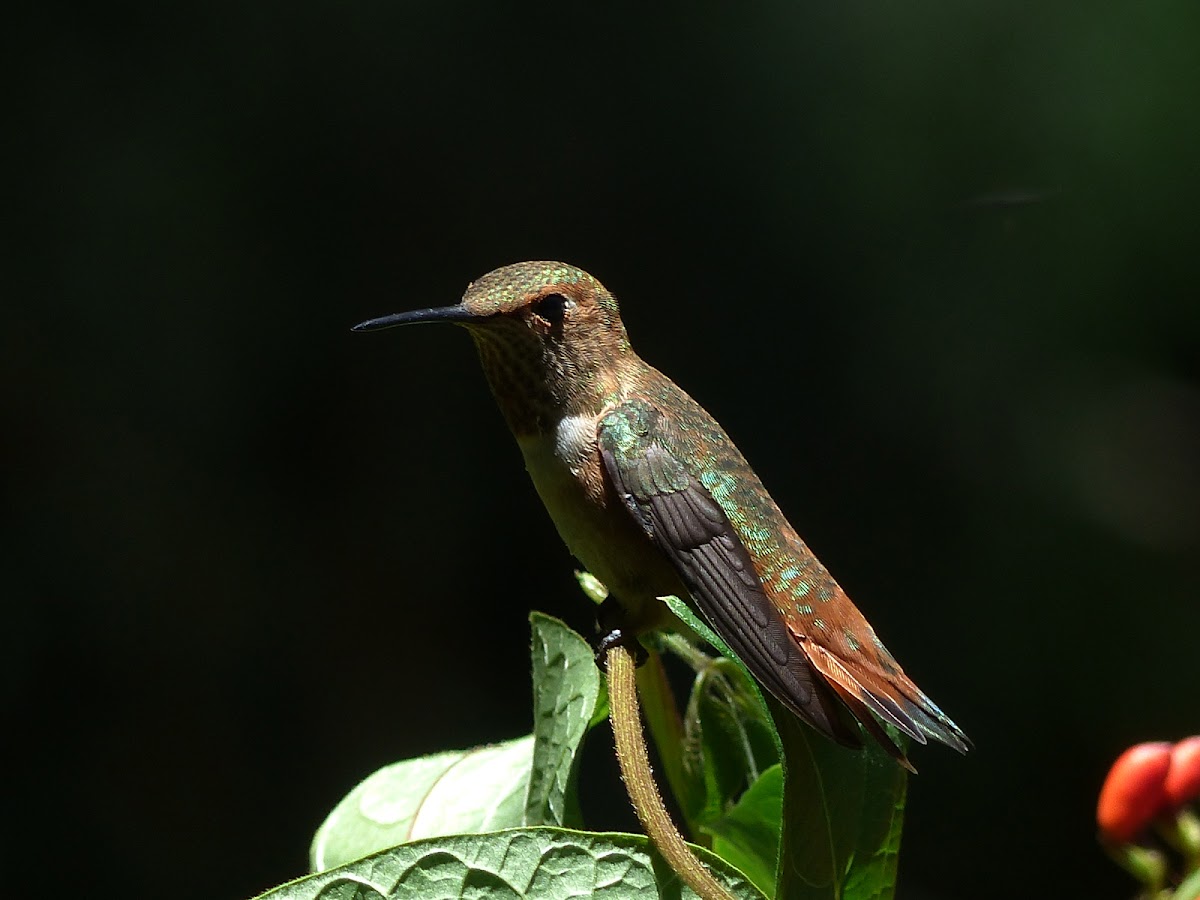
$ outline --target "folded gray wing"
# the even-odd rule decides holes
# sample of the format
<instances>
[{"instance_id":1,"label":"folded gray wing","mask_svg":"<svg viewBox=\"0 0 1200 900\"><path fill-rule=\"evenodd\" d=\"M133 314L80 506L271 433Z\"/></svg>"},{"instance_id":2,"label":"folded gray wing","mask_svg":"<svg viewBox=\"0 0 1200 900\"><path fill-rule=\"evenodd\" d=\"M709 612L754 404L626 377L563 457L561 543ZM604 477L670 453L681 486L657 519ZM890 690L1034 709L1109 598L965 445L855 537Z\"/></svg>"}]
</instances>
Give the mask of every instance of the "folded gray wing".
<instances>
[{"instance_id":1,"label":"folded gray wing","mask_svg":"<svg viewBox=\"0 0 1200 900\"><path fill-rule=\"evenodd\" d=\"M661 414L645 401L632 399L606 416L600 423L599 444L607 475L626 508L677 570L699 611L764 687L800 717L833 739L856 747L862 742L841 721L829 690L814 673L763 589L749 555L725 513L704 486L691 475L666 445Z\"/></svg>"}]
</instances>

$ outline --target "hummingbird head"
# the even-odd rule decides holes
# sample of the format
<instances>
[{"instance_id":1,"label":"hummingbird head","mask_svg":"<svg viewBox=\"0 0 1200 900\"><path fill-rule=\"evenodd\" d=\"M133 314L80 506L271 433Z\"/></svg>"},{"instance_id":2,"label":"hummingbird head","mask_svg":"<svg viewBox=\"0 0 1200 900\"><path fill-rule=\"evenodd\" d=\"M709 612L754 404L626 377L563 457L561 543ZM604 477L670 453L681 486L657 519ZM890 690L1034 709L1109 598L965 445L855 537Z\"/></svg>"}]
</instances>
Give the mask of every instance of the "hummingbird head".
<instances>
[{"instance_id":1,"label":"hummingbird head","mask_svg":"<svg viewBox=\"0 0 1200 900\"><path fill-rule=\"evenodd\" d=\"M514 432L540 431L560 415L597 410L619 391L622 371L636 363L615 299L595 278L580 269L560 262L530 261L498 268L471 283L458 304L395 314L363 322L351 330L365 331L426 322L448 322L466 327L476 343L488 380Z\"/></svg>"}]
</instances>

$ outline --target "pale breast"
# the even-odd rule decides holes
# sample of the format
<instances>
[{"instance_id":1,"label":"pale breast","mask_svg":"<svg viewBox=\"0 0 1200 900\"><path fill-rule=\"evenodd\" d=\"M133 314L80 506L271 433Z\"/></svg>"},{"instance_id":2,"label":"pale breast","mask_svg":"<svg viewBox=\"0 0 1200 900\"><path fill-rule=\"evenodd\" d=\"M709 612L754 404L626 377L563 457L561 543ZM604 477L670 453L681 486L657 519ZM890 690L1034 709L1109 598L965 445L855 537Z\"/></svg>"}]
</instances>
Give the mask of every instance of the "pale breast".
<instances>
[{"instance_id":1,"label":"pale breast","mask_svg":"<svg viewBox=\"0 0 1200 900\"><path fill-rule=\"evenodd\" d=\"M601 462L596 441L596 421L594 417L572 416L563 418L553 434L519 437L518 441L526 462L527 469L541 498L568 547L586 564L590 564L584 549L595 543L594 532L603 530L607 501Z\"/></svg>"},{"instance_id":2,"label":"pale breast","mask_svg":"<svg viewBox=\"0 0 1200 900\"><path fill-rule=\"evenodd\" d=\"M598 464L599 460L597 444L597 416L565 416L559 423L555 432L553 454L575 479L586 475L586 470Z\"/></svg>"},{"instance_id":3,"label":"pale breast","mask_svg":"<svg viewBox=\"0 0 1200 900\"><path fill-rule=\"evenodd\" d=\"M529 474L560 535L573 555L626 605L636 608L655 597L681 590L676 574L652 545L608 485L596 440L597 416L572 416L563 418L552 434L518 437Z\"/></svg>"}]
</instances>

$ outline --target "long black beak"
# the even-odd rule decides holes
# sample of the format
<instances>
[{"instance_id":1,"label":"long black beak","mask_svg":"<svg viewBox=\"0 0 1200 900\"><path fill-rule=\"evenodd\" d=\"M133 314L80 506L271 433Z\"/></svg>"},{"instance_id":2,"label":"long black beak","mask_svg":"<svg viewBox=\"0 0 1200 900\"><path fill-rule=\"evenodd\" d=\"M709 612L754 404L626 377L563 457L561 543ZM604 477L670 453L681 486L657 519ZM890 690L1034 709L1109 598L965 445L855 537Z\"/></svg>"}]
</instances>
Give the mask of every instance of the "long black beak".
<instances>
[{"instance_id":1,"label":"long black beak","mask_svg":"<svg viewBox=\"0 0 1200 900\"><path fill-rule=\"evenodd\" d=\"M479 317L470 312L461 304L451 306L416 310L389 315L365 321L352 327L352 331L357 332L372 331L404 325L429 322L465 323Z\"/></svg>"}]
</instances>

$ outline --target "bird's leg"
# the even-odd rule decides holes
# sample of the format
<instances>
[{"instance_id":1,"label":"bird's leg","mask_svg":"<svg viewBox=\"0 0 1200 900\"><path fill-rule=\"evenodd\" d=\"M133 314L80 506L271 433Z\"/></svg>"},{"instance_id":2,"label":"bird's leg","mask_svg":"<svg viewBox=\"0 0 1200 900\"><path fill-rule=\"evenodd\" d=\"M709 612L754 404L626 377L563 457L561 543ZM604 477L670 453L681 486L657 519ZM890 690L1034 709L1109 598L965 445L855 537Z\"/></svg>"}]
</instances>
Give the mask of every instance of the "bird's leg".
<instances>
[{"instance_id":1,"label":"bird's leg","mask_svg":"<svg viewBox=\"0 0 1200 900\"><path fill-rule=\"evenodd\" d=\"M623 646L630 650L638 667L645 663L648 658L648 652L638 639L637 635L628 626L628 617L625 610L611 593L600 605L597 615L597 628L600 635L595 645L595 657L597 664L601 669L605 668L608 650L616 646Z\"/></svg>"}]
</instances>

